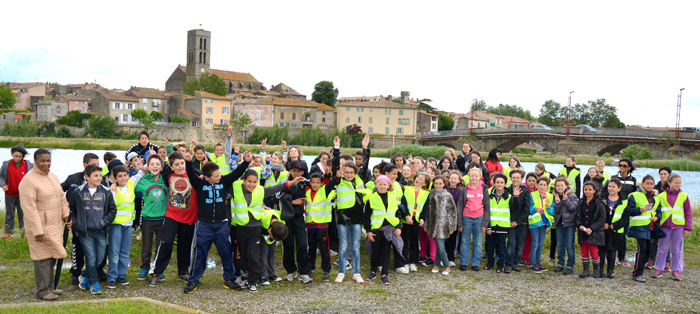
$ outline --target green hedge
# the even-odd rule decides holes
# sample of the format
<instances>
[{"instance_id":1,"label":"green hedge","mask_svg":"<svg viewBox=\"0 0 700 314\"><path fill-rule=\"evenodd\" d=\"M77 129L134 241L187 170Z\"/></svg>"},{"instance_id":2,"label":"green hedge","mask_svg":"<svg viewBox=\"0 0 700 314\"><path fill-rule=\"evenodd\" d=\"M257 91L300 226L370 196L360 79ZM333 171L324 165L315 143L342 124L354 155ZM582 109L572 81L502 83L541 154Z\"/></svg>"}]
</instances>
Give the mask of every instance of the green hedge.
<instances>
[{"instance_id":1,"label":"green hedge","mask_svg":"<svg viewBox=\"0 0 700 314\"><path fill-rule=\"evenodd\" d=\"M438 159L445 155L445 151L451 148L443 146L424 146L409 144L405 144L392 147L388 150L389 156L393 156L396 152L400 152L407 156L411 154L414 156L419 156L424 158L431 157Z\"/></svg>"}]
</instances>

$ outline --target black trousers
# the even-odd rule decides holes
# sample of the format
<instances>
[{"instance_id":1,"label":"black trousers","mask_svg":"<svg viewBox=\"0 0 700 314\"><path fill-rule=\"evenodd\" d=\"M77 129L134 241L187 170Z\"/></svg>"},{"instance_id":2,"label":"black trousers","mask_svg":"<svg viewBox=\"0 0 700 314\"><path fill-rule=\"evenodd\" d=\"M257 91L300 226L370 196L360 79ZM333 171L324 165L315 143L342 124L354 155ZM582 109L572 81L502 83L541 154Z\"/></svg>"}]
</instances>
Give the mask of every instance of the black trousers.
<instances>
[{"instance_id":1,"label":"black trousers","mask_svg":"<svg viewBox=\"0 0 700 314\"><path fill-rule=\"evenodd\" d=\"M142 243L141 260L141 264L140 268L147 271L150 270L151 264L152 250L154 237L157 246L162 240L163 234L163 220L144 220L142 224Z\"/></svg>"},{"instance_id":2,"label":"black trousers","mask_svg":"<svg viewBox=\"0 0 700 314\"><path fill-rule=\"evenodd\" d=\"M287 273L292 273L298 270L300 275L309 275L312 270L309 263L308 252L308 243L307 238L306 223L303 216L296 216L286 221L286 225L289 230L289 233L287 237L283 242L283 265ZM296 253L296 264L295 261L295 251Z\"/></svg>"},{"instance_id":3,"label":"black trousers","mask_svg":"<svg viewBox=\"0 0 700 314\"><path fill-rule=\"evenodd\" d=\"M381 276L388 275L389 268L390 254L392 246L390 242L385 237L383 232L379 232L374 235L375 242L372 242L371 263L371 271L376 273L380 265L382 267Z\"/></svg>"},{"instance_id":4,"label":"black trousers","mask_svg":"<svg viewBox=\"0 0 700 314\"><path fill-rule=\"evenodd\" d=\"M633 272L633 277L642 276L644 275L644 267L649 255L650 245L650 240L638 239L637 240L638 249L636 255L636 259Z\"/></svg>"},{"instance_id":5,"label":"black trousers","mask_svg":"<svg viewBox=\"0 0 700 314\"><path fill-rule=\"evenodd\" d=\"M419 264L419 227L415 222L413 225L403 224L401 236L404 242L404 255L406 263L411 264Z\"/></svg>"},{"instance_id":6,"label":"black trousers","mask_svg":"<svg viewBox=\"0 0 700 314\"><path fill-rule=\"evenodd\" d=\"M154 274L162 274L169 265L173 249L174 241L176 234L178 239L177 254L177 260L178 276L188 274L188 269L191 263L192 245L195 228L195 223L189 224L178 222L171 218L165 217L163 221L163 238L159 244L156 253Z\"/></svg>"},{"instance_id":7,"label":"black trousers","mask_svg":"<svg viewBox=\"0 0 700 314\"><path fill-rule=\"evenodd\" d=\"M492 234L487 238L486 243L486 250L489 252L496 252L497 262L496 262L493 254L488 255L487 261L487 265L493 266L495 261L497 267L500 268L504 267L506 259L506 246L507 232L500 233L492 232Z\"/></svg>"},{"instance_id":8,"label":"black trousers","mask_svg":"<svg viewBox=\"0 0 700 314\"><path fill-rule=\"evenodd\" d=\"M138 229L141 225L141 215L143 203L143 198L141 197L136 197L134 201L135 209L135 217L133 221L133 229Z\"/></svg>"},{"instance_id":9,"label":"black trousers","mask_svg":"<svg viewBox=\"0 0 700 314\"><path fill-rule=\"evenodd\" d=\"M260 227L253 227L237 226L236 234L237 244L240 251L242 272L247 273L246 280L250 283L256 282L261 278L262 266L260 254L261 252L261 246L265 244L264 240L262 236Z\"/></svg>"},{"instance_id":10,"label":"black trousers","mask_svg":"<svg viewBox=\"0 0 700 314\"><path fill-rule=\"evenodd\" d=\"M312 270L315 269L316 261L316 251L318 247L321 257L321 268L324 273L329 273L331 269L329 238L329 233L327 227L322 229L307 229L308 241L308 245L309 265L311 266Z\"/></svg>"},{"instance_id":11,"label":"black trousers","mask_svg":"<svg viewBox=\"0 0 700 314\"><path fill-rule=\"evenodd\" d=\"M602 271L607 259L608 266L608 270L610 271L614 270L614 268L616 261L616 257L617 251L613 250L609 250L604 246L599 246L598 249L598 253L600 257L600 268Z\"/></svg>"},{"instance_id":12,"label":"black trousers","mask_svg":"<svg viewBox=\"0 0 700 314\"><path fill-rule=\"evenodd\" d=\"M238 241L236 237L237 233L237 227L232 225L231 225L230 229L231 251L233 258L233 263L235 271L235 276L238 277L242 276L241 269L242 259L240 251L238 247Z\"/></svg>"},{"instance_id":13,"label":"black trousers","mask_svg":"<svg viewBox=\"0 0 700 314\"><path fill-rule=\"evenodd\" d=\"M455 254L457 246L457 239L460 239L460 232L456 231L449 236L449 237L446 242L446 251L448 258L449 261L454 262L455 260Z\"/></svg>"},{"instance_id":14,"label":"black trousers","mask_svg":"<svg viewBox=\"0 0 700 314\"><path fill-rule=\"evenodd\" d=\"M550 236L551 241L550 248L550 255L549 253L550 259L555 259L556 252L557 250L557 246L556 229L554 228L550 228Z\"/></svg>"}]
</instances>

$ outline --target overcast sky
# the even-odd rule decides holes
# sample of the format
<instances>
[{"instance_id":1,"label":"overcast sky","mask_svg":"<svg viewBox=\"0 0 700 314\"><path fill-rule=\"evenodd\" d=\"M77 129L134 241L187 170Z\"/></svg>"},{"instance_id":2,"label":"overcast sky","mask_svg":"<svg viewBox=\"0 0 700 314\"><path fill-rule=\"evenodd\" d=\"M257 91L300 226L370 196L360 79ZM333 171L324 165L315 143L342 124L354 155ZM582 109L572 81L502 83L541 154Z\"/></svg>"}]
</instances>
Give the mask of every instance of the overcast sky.
<instances>
[{"instance_id":1,"label":"overcast sky","mask_svg":"<svg viewBox=\"0 0 700 314\"><path fill-rule=\"evenodd\" d=\"M473 98L484 99L487 105L514 104L530 110L536 116L545 100L552 99L567 106L569 92L574 90L573 103L603 98L616 107L623 123L656 126L674 126L678 91L684 87L681 126L700 126L700 47L698 43L700 2L696 1L346 1L124 1L105 2L85 1L32 1L31 5L21 1L3 2L0 23L4 38L0 47L0 81L46 81L68 83L96 82L106 87L128 89L131 85L164 89L165 82L177 65L186 63L186 32L201 26L211 32L211 68L250 73L267 87L283 82L311 98L314 84L322 80L333 81L341 96L400 95L400 91L410 91L413 98L430 98L438 109L466 113Z\"/></svg>"}]
</instances>

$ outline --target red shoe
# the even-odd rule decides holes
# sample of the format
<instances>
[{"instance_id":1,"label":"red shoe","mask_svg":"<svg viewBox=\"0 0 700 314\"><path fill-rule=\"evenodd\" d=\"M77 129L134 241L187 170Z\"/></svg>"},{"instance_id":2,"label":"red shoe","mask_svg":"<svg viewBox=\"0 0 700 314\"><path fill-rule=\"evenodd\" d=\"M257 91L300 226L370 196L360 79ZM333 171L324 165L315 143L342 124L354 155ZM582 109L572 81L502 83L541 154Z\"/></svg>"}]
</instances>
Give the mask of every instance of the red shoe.
<instances>
[{"instance_id":1,"label":"red shoe","mask_svg":"<svg viewBox=\"0 0 700 314\"><path fill-rule=\"evenodd\" d=\"M617 265L620 265L626 267L631 267L631 266L628 262L623 260L624 261L619 261L618 260Z\"/></svg>"},{"instance_id":2,"label":"red shoe","mask_svg":"<svg viewBox=\"0 0 700 314\"><path fill-rule=\"evenodd\" d=\"M665 265L664 271L672 272L671 271L671 269L669 265Z\"/></svg>"},{"instance_id":3,"label":"red shoe","mask_svg":"<svg viewBox=\"0 0 700 314\"><path fill-rule=\"evenodd\" d=\"M657 269L656 271L655 269L655 273L651 275L651 277L657 279L655 278L660 278L664 275L662 275L662 271Z\"/></svg>"},{"instance_id":4,"label":"red shoe","mask_svg":"<svg viewBox=\"0 0 700 314\"><path fill-rule=\"evenodd\" d=\"M647 262L645 266L646 269L651 269L653 268L653 264L651 262Z\"/></svg>"},{"instance_id":5,"label":"red shoe","mask_svg":"<svg viewBox=\"0 0 700 314\"><path fill-rule=\"evenodd\" d=\"M3 239L6 239L11 237L11 235L9 234L4 234L3 237Z\"/></svg>"},{"instance_id":6,"label":"red shoe","mask_svg":"<svg viewBox=\"0 0 700 314\"><path fill-rule=\"evenodd\" d=\"M672 279L676 281L680 281L679 272L677 271L673 271L672 274Z\"/></svg>"}]
</instances>

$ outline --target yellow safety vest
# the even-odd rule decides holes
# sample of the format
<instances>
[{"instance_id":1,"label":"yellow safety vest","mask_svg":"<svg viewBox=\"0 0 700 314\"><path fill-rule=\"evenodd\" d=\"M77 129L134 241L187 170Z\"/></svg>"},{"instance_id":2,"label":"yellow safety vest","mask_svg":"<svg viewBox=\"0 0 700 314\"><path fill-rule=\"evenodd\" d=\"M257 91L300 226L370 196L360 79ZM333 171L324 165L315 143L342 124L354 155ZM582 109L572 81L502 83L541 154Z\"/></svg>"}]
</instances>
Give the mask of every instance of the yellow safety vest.
<instances>
[{"instance_id":1,"label":"yellow safety vest","mask_svg":"<svg viewBox=\"0 0 700 314\"><path fill-rule=\"evenodd\" d=\"M559 175L565 175L568 179L573 188L573 193L577 193L576 182L576 177L580 175L580 170L573 168L572 169L568 174L566 172L567 168L562 168L559 173Z\"/></svg>"},{"instance_id":2,"label":"yellow safety vest","mask_svg":"<svg viewBox=\"0 0 700 314\"><path fill-rule=\"evenodd\" d=\"M392 191L388 191L388 193L391 193L395 195L395 198L398 204L399 203L400 204L402 200L403 196L403 189L400 184L396 181L392 182Z\"/></svg>"},{"instance_id":3,"label":"yellow safety vest","mask_svg":"<svg viewBox=\"0 0 700 314\"><path fill-rule=\"evenodd\" d=\"M414 186L406 186L404 192L404 196L406 200L408 213L411 217L415 217L415 219L419 219L421 213L427 200L430 192L422 188L419 191L417 199L416 198L415 190Z\"/></svg>"},{"instance_id":4,"label":"yellow safety vest","mask_svg":"<svg viewBox=\"0 0 700 314\"><path fill-rule=\"evenodd\" d=\"M396 212L398 208L398 205L395 199L388 194L387 197L388 208L384 206L384 204L379 194L375 192L369 197L369 201L372 212L370 219L371 223L371 229L373 230L377 229L381 227L385 219L393 226L397 226L399 222L399 218L396 217Z\"/></svg>"},{"instance_id":5,"label":"yellow safety vest","mask_svg":"<svg viewBox=\"0 0 700 314\"><path fill-rule=\"evenodd\" d=\"M535 208L543 208L545 217L549 222L550 227L552 227L552 222L554 217L549 214L547 210L546 204L543 204L539 192L533 192L531 196L534 203ZM536 212L528 217L528 224L534 224L538 222L542 221L540 213ZM550 204L553 204L553 196L550 192L546 192L546 199L549 200Z\"/></svg>"},{"instance_id":6,"label":"yellow safety vest","mask_svg":"<svg viewBox=\"0 0 700 314\"><path fill-rule=\"evenodd\" d=\"M280 223L286 224L285 221L281 220L281 215L280 211L274 210L265 210L263 215L264 215L262 219L261 220L261 224L262 228L267 229L269 229L271 225L271 221L274 216ZM271 239L269 235L265 235L264 238L267 244L272 244L277 240Z\"/></svg>"},{"instance_id":7,"label":"yellow safety vest","mask_svg":"<svg viewBox=\"0 0 700 314\"><path fill-rule=\"evenodd\" d=\"M620 220L621 219L625 209L627 208L628 202L627 200L622 200L622 201L615 209L611 222L614 223ZM624 228L619 228L619 229L614 231L614 232L619 233L624 233Z\"/></svg>"},{"instance_id":8,"label":"yellow safety vest","mask_svg":"<svg viewBox=\"0 0 700 314\"><path fill-rule=\"evenodd\" d=\"M603 185L605 185L609 180L611 176L607 173L603 172L602 175L604 179L603 181Z\"/></svg>"},{"instance_id":9,"label":"yellow safety vest","mask_svg":"<svg viewBox=\"0 0 700 314\"><path fill-rule=\"evenodd\" d=\"M363 181L356 175L354 179L354 188L353 183L341 178L341 182L336 187L337 201L336 199L337 209L345 209L353 207L355 204L355 192L361 193L364 197L372 192L367 190L366 191Z\"/></svg>"},{"instance_id":10,"label":"yellow safety vest","mask_svg":"<svg viewBox=\"0 0 700 314\"><path fill-rule=\"evenodd\" d=\"M223 175L230 174L231 170L228 163L225 159L225 154L219 157L218 157L214 154L208 155L210 160L218 165L222 176Z\"/></svg>"},{"instance_id":11,"label":"yellow safety vest","mask_svg":"<svg viewBox=\"0 0 700 314\"><path fill-rule=\"evenodd\" d=\"M311 189L307 189L305 196L305 219L306 223L330 223L332 220L332 204L331 200L333 196L331 192L327 198L326 195L326 186L324 185L317 191L312 201L311 196Z\"/></svg>"},{"instance_id":12,"label":"yellow safety vest","mask_svg":"<svg viewBox=\"0 0 700 314\"><path fill-rule=\"evenodd\" d=\"M278 171L278 176L276 179L274 176L274 170L273 173L269 176L271 177L266 178L264 183L264 187L268 187L273 186L279 184L282 180L287 178L288 176L288 171L284 170L279 172Z\"/></svg>"},{"instance_id":13,"label":"yellow safety vest","mask_svg":"<svg viewBox=\"0 0 700 314\"><path fill-rule=\"evenodd\" d=\"M493 188L488 189L490 200L490 226L493 227L498 226L504 228L511 228L510 210L510 206L509 202L511 198L511 194L507 198L501 197L500 201L496 201L496 197L490 197L492 192Z\"/></svg>"},{"instance_id":14,"label":"yellow safety vest","mask_svg":"<svg viewBox=\"0 0 700 314\"><path fill-rule=\"evenodd\" d=\"M263 187L259 185L253 190L250 204L247 204L243 192L243 181L239 180L233 183L233 188L234 196L231 209L232 213L232 225L241 226L248 224L249 220L248 211L252 214L254 219L261 220L264 214L263 203L265 191Z\"/></svg>"},{"instance_id":15,"label":"yellow safety vest","mask_svg":"<svg viewBox=\"0 0 700 314\"><path fill-rule=\"evenodd\" d=\"M659 205L659 201L654 202L653 209L649 211L642 213L639 215L630 217L630 227L643 226L649 225L651 222L651 218L654 216ZM646 198L646 195L638 191L629 194L634 198L637 208L642 208L649 204L649 199ZM652 196L653 198L657 198L656 196Z\"/></svg>"},{"instance_id":16,"label":"yellow safety vest","mask_svg":"<svg viewBox=\"0 0 700 314\"><path fill-rule=\"evenodd\" d=\"M370 191L374 191L375 185L374 181L368 181L365 185L366 189L368 189Z\"/></svg>"},{"instance_id":17,"label":"yellow safety vest","mask_svg":"<svg viewBox=\"0 0 700 314\"><path fill-rule=\"evenodd\" d=\"M117 188L116 195L114 200L116 205L117 210L116 215L112 223L113 224L124 224L135 219L135 192L134 190L135 186L133 180L128 180L126 185L129 196L124 195L120 188Z\"/></svg>"},{"instance_id":18,"label":"yellow safety vest","mask_svg":"<svg viewBox=\"0 0 700 314\"><path fill-rule=\"evenodd\" d=\"M672 222L677 225L685 225L684 207L683 206L686 201L688 197L687 193L681 191L678 195L677 199L673 205L669 204L667 197L667 192L663 192L657 196L657 199L661 208L662 215L661 222L661 226L670 217L672 218Z\"/></svg>"}]
</instances>

